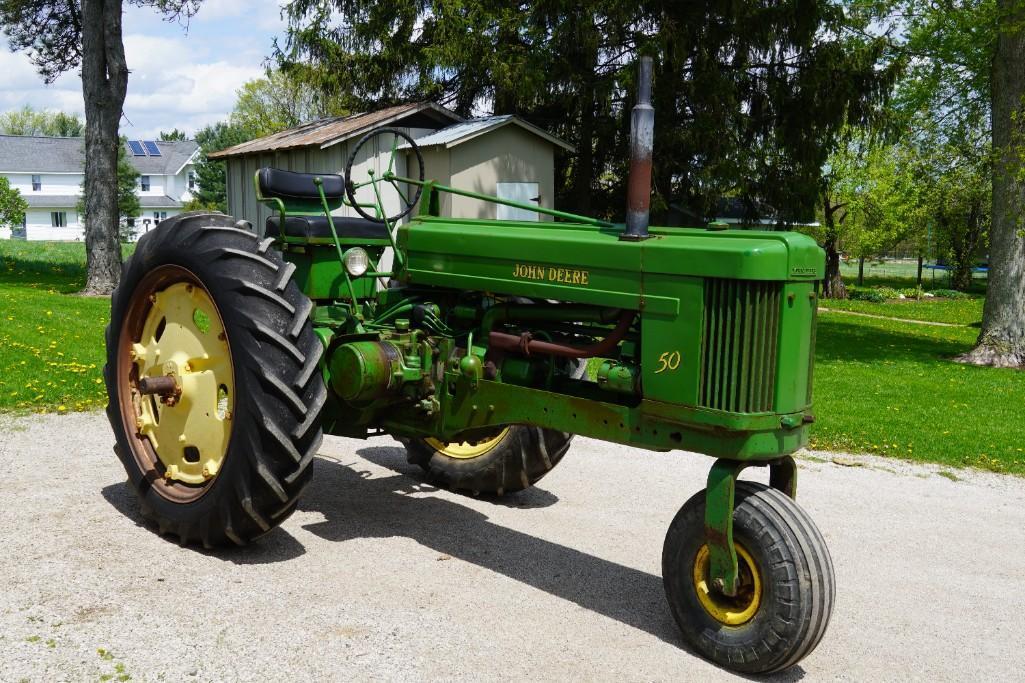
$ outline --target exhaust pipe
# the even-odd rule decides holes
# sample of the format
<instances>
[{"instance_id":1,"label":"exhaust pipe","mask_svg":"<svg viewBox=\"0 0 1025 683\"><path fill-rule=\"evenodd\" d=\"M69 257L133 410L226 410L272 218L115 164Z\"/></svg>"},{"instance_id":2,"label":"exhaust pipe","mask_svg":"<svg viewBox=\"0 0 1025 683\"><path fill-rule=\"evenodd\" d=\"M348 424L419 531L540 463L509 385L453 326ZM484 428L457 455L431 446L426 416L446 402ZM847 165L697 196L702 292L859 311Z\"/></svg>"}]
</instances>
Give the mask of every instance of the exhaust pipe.
<instances>
[{"instance_id":1,"label":"exhaust pipe","mask_svg":"<svg viewBox=\"0 0 1025 683\"><path fill-rule=\"evenodd\" d=\"M630 167L628 179L627 198L626 229L619 239L631 241L639 241L649 238L648 230L650 211L654 115L654 110L651 105L652 71L653 61L651 57L645 56L640 58L639 73L639 88L637 104L632 108L630 142Z\"/></svg>"}]
</instances>

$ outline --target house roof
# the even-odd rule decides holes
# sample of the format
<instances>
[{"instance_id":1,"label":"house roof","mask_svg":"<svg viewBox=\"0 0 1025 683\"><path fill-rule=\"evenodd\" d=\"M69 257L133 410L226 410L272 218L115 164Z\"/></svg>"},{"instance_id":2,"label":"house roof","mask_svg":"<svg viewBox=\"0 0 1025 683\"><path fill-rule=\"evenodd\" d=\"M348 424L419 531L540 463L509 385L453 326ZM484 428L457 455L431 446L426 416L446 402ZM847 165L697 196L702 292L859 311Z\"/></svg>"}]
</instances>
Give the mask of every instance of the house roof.
<instances>
[{"instance_id":1,"label":"house roof","mask_svg":"<svg viewBox=\"0 0 1025 683\"><path fill-rule=\"evenodd\" d=\"M169 196L152 196L142 195L138 197L141 208L180 208L183 204Z\"/></svg>"},{"instance_id":2,"label":"house roof","mask_svg":"<svg viewBox=\"0 0 1025 683\"><path fill-rule=\"evenodd\" d=\"M13 173L82 173L84 168L84 139L79 137L53 137L0 135L0 172ZM161 156L133 156L130 149L126 148L127 158L141 175L175 175L197 154L198 146L195 141L154 141L160 152Z\"/></svg>"},{"instance_id":3,"label":"house roof","mask_svg":"<svg viewBox=\"0 0 1025 683\"><path fill-rule=\"evenodd\" d=\"M501 115L495 116L469 119L441 129L416 140L417 145L422 147L441 146L450 148L490 131L509 125L515 125L555 145L572 152L574 148L568 143L514 115Z\"/></svg>"},{"instance_id":4,"label":"house roof","mask_svg":"<svg viewBox=\"0 0 1025 683\"><path fill-rule=\"evenodd\" d=\"M26 202L29 208L62 208L75 207L82 197L75 195L46 195L26 193L22 195Z\"/></svg>"},{"instance_id":5,"label":"house roof","mask_svg":"<svg viewBox=\"0 0 1025 683\"><path fill-rule=\"evenodd\" d=\"M76 207L82 199L81 195L49 195L25 193L23 197L30 208L48 208L59 209ZM143 195L138 197L141 208L180 208L183 204L169 196Z\"/></svg>"},{"instance_id":6,"label":"house roof","mask_svg":"<svg viewBox=\"0 0 1025 683\"><path fill-rule=\"evenodd\" d=\"M464 120L454 112L434 103L425 102L399 105L371 112L353 114L348 116L322 119L208 154L209 159L223 159L251 154L284 150L312 146L326 148L374 128L418 115L428 119L436 125L443 125Z\"/></svg>"}]
</instances>

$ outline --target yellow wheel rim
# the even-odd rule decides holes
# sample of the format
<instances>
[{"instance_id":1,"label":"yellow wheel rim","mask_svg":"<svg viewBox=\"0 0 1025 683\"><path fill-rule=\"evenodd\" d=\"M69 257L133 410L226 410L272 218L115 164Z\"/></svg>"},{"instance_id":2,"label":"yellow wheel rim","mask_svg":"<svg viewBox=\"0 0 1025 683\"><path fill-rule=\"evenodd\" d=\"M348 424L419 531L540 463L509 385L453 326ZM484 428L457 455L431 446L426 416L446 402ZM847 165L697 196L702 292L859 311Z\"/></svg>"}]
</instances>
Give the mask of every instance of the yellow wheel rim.
<instances>
[{"instance_id":1,"label":"yellow wheel rim","mask_svg":"<svg viewBox=\"0 0 1025 683\"><path fill-rule=\"evenodd\" d=\"M175 379L177 390L171 395L162 396L133 392L139 435L148 439L164 469L165 479L196 485L203 484L215 477L222 467L229 440L234 400L233 372L229 347L221 318L209 294L201 286L186 282L178 282L152 294L139 340L132 344L130 354L139 379L166 376Z\"/></svg>"},{"instance_id":2,"label":"yellow wheel rim","mask_svg":"<svg viewBox=\"0 0 1025 683\"><path fill-rule=\"evenodd\" d=\"M693 569L693 582L699 601L708 614L721 623L728 626L739 626L751 620L758 611L762 596L762 583L759 570L750 554L740 544L735 544L738 560L738 591L735 597L725 596L711 588L709 576L710 572L710 557L707 545L702 545L696 556Z\"/></svg>"},{"instance_id":3,"label":"yellow wheel rim","mask_svg":"<svg viewBox=\"0 0 1025 683\"><path fill-rule=\"evenodd\" d=\"M438 452L446 456L457 459L470 459L482 456L492 450L505 438L509 431L509 427L505 427L494 436L474 441L446 442L430 437L425 439L426 444Z\"/></svg>"}]
</instances>

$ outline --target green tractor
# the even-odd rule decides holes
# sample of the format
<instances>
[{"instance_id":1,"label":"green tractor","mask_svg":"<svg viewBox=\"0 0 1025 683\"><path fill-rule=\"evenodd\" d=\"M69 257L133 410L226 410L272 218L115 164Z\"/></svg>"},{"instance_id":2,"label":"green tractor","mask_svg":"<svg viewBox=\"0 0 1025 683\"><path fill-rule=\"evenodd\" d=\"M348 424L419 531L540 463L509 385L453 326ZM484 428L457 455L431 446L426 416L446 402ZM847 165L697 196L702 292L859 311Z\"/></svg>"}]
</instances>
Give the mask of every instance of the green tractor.
<instances>
[{"instance_id":1,"label":"green tractor","mask_svg":"<svg viewBox=\"0 0 1025 683\"><path fill-rule=\"evenodd\" d=\"M116 448L148 521L184 543L245 545L283 522L295 509L324 433L356 438L388 434L399 440L432 483L477 494L503 495L531 487L563 459L575 434L657 451L690 451L715 457L705 489L685 502L667 532L662 561L667 600L688 646L721 666L748 674L777 671L794 665L816 646L826 630L834 598L834 573L823 538L808 515L794 502L797 469L791 455L807 443L811 411L812 364L818 283L823 276L824 254L810 238L795 233L730 230L715 224L699 228L649 228L647 222L651 161L650 65L642 60L642 91L634 115L627 223L622 225L482 195L428 181L416 142L397 128L372 131L357 144L342 176L301 174L265 168L256 172L256 195L275 209L262 238L249 224L218 213L188 213L163 222L140 240L113 298L105 376ZM543 222L453 219L439 215L439 193L455 193L546 214L560 220ZM389 166L356 182L353 161L366 145L392 147ZM737 478L748 467L768 468L767 485ZM393 173L399 154L406 154L413 172ZM394 263L385 270L381 258L390 248ZM386 192L400 207L389 216ZM344 205L360 217L337 216Z\"/></svg>"}]
</instances>

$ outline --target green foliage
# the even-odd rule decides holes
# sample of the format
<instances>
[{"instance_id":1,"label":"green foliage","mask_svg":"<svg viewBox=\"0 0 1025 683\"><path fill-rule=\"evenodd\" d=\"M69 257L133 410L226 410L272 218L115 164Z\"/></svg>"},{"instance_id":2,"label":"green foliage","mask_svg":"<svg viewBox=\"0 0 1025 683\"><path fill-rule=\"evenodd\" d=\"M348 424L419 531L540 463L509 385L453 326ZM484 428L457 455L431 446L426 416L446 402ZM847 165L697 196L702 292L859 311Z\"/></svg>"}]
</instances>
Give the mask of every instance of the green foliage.
<instances>
[{"instance_id":1,"label":"green foliage","mask_svg":"<svg viewBox=\"0 0 1025 683\"><path fill-rule=\"evenodd\" d=\"M301 80L296 72L283 72L279 70L269 70L266 77L249 81L238 90L236 103L230 117L231 126L248 131L255 137L261 137L325 117L338 116L350 113L337 99L324 96L324 92Z\"/></svg>"},{"instance_id":2,"label":"green foliage","mask_svg":"<svg viewBox=\"0 0 1025 683\"><path fill-rule=\"evenodd\" d=\"M868 301L877 303L881 303L885 302L887 297L881 292L875 289L856 289L852 288L848 290L848 295L849 299L860 301ZM834 305L831 301L830 306Z\"/></svg>"},{"instance_id":3,"label":"green foliage","mask_svg":"<svg viewBox=\"0 0 1025 683\"><path fill-rule=\"evenodd\" d=\"M5 176L0 176L0 225L12 228L23 223L28 206L25 200L17 189L10 186L9 179Z\"/></svg>"},{"instance_id":4,"label":"green foliage","mask_svg":"<svg viewBox=\"0 0 1025 683\"><path fill-rule=\"evenodd\" d=\"M164 141L183 141L188 140L186 133L176 128L170 131L161 131L159 134L159 140Z\"/></svg>"},{"instance_id":5,"label":"green foliage","mask_svg":"<svg viewBox=\"0 0 1025 683\"><path fill-rule=\"evenodd\" d=\"M209 160L207 155L253 139L258 136L252 131L231 123L219 122L199 131L196 135L196 141L200 148L200 155L195 165L198 187L188 205L189 210L204 209L214 209L227 213L226 168L225 162Z\"/></svg>"},{"instance_id":6,"label":"green foliage","mask_svg":"<svg viewBox=\"0 0 1025 683\"><path fill-rule=\"evenodd\" d=\"M843 124L868 120L876 103L886 98L894 72L878 62L885 52L885 40L864 37L871 15L826 0L736 3L719 0L641 3L624 1L527 3L451 0L405 3L376 0L295 0L286 9L291 23L287 43L277 50L279 64L305 82L334 95L345 108L364 110L404 100L437 100L466 115L487 111L518 114L573 143L578 153L557 160L557 202L566 209L621 217L625 194L628 118L634 95L637 56L650 53L656 60L654 91L655 123L654 207L710 215L721 197L740 196L755 218L761 206L771 205L789 221L812 218L821 167Z\"/></svg>"},{"instance_id":7,"label":"green foliage","mask_svg":"<svg viewBox=\"0 0 1025 683\"><path fill-rule=\"evenodd\" d=\"M917 300L923 298L925 292L923 288L919 286L915 286L917 287L905 288L898 290L901 295L908 299L913 299Z\"/></svg>"},{"instance_id":8,"label":"green foliage","mask_svg":"<svg viewBox=\"0 0 1025 683\"><path fill-rule=\"evenodd\" d=\"M950 289L934 289L929 292L935 297L938 297L952 299L973 299L972 295L961 291Z\"/></svg>"},{"instance_id":9,"label":"green foliage","mask_svg":"<svg viewBox=\"0 0 1025 683\"><path fill-rule=\"evenodd\" d=\"M51 111L37 110L29 105L25 105L21 109L0 113L0 133L11 135L66 137L81 137L84 131L84 123L78 115Z\"/></svg>"}]
</instances>

